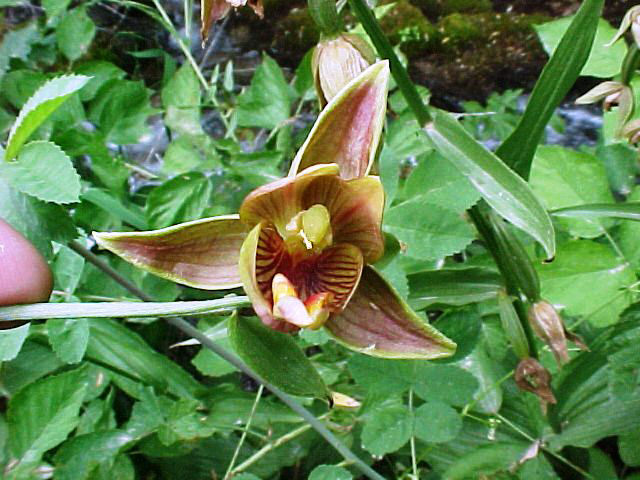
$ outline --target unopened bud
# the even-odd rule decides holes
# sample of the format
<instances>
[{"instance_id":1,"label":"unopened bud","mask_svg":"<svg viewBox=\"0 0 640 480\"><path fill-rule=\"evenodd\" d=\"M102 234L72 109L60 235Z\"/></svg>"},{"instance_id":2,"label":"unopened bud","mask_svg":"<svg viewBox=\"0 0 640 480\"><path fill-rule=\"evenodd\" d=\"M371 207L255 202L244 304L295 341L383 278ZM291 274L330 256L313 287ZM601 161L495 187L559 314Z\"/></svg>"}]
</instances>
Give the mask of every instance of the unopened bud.
<instances>
[{"instance_id":1,"label":"unopened bud","mask_svg":"<svg viewBox=\"0 0 640 480\"><path fill-rule=\"evenodd\" d=\"M610 46L620 39L628 29L631 29L636 44L640 47L640 5L636 5L628 10L623 18L619 28L612 40L604 46Z\"/></svg>"},{"instance_id":2,"label":"unopened bud","mask_svg":"<svg viewBox=\"0 0 640 480\"><path fill-rule=\"evenodd\" d=\"M541 300L534 303L531 307L528 315L530 324L534 331L543 342L548 345L559 365L566 363L569 359L566 341L564 326L561 318L553 306L544 300Z\"/></svg>"},{"instance_id":3,"label":"unopened bud","mask_svg":"<svg viewBox=\"0 0 640 480\"><path fill-rule=\"evenodd\" d=\"M638 144L640 141L640 119L636 119L629 122L622 128L622 136L626 137L631 144Z\"/></svg>"},{"instance_id":4,"label":"unopened bud","mask_svg":"<svg viewBox=\"0 0 640 480\"><path fill-rule=\"evenodd\" d=\"M539 397L543 411L546 412L546 408L549 403L555 404L556 400L551 388L551 374L539 362L532 358L527 358L520 361L516 369L515 376L515 382L520 389L533 393Z\"/></svg>"},{"instance_id":5,"label":"unopened bud","mask_svg":"<svg viewBox=\"0 0 640 480\"><path fill-rule=\"evenodd\" d=\"M348 34L344 33L332 39L321 41L314 50L312 60L312 68L316 90L321 106L324 107L339 91L368 67L375 61L375 54L366 41L356 34Z\"/></svg>"}]
</instances>

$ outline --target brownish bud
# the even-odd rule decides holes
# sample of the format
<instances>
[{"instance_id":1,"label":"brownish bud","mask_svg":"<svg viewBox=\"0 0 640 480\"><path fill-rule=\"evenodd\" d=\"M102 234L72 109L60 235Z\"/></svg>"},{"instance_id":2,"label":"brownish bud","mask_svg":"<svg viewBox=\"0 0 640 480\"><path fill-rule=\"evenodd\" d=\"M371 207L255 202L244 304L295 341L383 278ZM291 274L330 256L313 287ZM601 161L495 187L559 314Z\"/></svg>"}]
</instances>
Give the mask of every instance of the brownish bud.
<instances>
[{"instance_id":1,"label":"brownish bud","mask_svg":"<svg viewBox=\"0 0 640 480\"><path fill-rule=\"evenodd\" d=\"M548 404L555 404L556 400L551 388L551 375L548 370L543 367L538 361L532 358L527 358L520 361L516 369L515 376L515 381L519 389L533 393L539 397L544 412Z\"/></svg>"},{"instance_id":2,"label":"brownish bud","mask_svg":"<svg viewBox=\"0 0 640 480\"><path fill-rule=\"evenodd\" d=\"M375 54L367 42L358 35L344 33L332 39L321 41L314 50L312 60L312 67L316 91L322 108L346 85L361 73L375 61Z\"/></svg>"},{"instance_id":3,"label":"brownish bud","mask_svg":"<svg viewBox=\"0 0 640 480\"><path fill-rule=\"evenodd\" d=\"M529 310L528 316L530 324L534 331L543 342L549 346L556 360L560 366L569 360L564 326L561 318L553 306L546 301L541 300L534 303Z\"/></svg>"}]
</instances>

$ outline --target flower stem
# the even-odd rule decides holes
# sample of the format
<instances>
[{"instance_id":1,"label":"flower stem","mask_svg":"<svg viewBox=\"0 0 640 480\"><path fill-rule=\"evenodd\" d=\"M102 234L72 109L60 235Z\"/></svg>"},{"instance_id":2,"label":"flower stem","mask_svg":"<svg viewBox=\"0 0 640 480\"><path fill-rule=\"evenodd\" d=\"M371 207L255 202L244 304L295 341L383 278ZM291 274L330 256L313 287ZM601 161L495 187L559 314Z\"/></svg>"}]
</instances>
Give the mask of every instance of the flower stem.
<instances>
[{"instance_id":1,"label":"flower stem","mask_svg":"<svg viewBox=\"0 0 640 480\"><path fill-rule=\"evenodd\" d=\"M422 100L415 86L411 80L406 70L400 61L388 39L386 37L373 13L364 0L348 0L352 11L357 16L365 30L369 36L377 51L381 57L389 60L390 64L391 72L399 88L413 112L421 127L423 127L432 120L431 116L427 107Z\"/></svg>"},{"instance_id":2,"label":"flower stem","mask_svg":"<svg viewBox=\"0 0 640 480\"><path fill-rule=\"evenodd\" d=\"M209 349L236 368L267 388L286 405L304 419L308 424L346 459L350 461L367 477L372 480L383 480L385 479L357 456L343 443L318 419L308 410L300 404L292 397L264 380L232 353L217 344L203 333L181 318L177 317L163 317L166 322L200 342L204 348ZM74 248L83 252L83 257L103 271L121 285L142 300L147 301L153 300L149 295L142 291L94 254L77 243Z\"/></svg>"},{"instance_id":3,"label":"flower stem","mask_svg":"<svg viewBox=\"0 0 640 480\"><path fill-rule=\"evenodd\" d=\"M640 50L635 42L632 42L628 49L627 53L623 61L621 69L621 82L626 85L628 85L632 79L635 72L639 65L640 61Z\"/></svg>"},{"instance_id":4,"label":"flower stem","mask_svg":"<svg viewBox=\"0 0 640 480\"><path fill-rule=\"evenodd\" d=\"M415 436L413 432L412 433L410 439L411 460L412 464L412 472L414 480L419 480L417 464L416 453ZM410 389L409 391L408 406L412 417L414 412L413 403L413 389Z\"/></svg>"}]
</instances>

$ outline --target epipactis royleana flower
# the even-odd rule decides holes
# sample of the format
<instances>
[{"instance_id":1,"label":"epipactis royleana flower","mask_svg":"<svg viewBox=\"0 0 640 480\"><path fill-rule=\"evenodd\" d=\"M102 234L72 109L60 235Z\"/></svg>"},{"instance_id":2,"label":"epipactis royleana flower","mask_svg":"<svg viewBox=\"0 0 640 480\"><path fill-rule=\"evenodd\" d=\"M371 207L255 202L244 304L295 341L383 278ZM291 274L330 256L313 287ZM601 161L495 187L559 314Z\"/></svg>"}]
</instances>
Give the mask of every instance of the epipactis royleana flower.
<instances>
[{"instance_id":1,"label":"epipactis royleana flower","mask_svg":"<svg viewBox=\"0 0 640 480\"><path fill-rule=\"evenodd\" d=\"M334 337L349 348L372 355L390 358L435 358L452 355L456 345L414 313L371 265L383 256L384 242L381 226L384 204L384 192L379 177L368 175L379 144L385 117L389 72L388 62L373 64L344 87L323 110L294 160L288 176L253 190L242 203L239 214L201 219L150 232L93 233L99 244L139 267L176 282L202 289L227 289L243 286L256 312L266 326L285 332L324 327Z\"/></svg>"}]
</instances>

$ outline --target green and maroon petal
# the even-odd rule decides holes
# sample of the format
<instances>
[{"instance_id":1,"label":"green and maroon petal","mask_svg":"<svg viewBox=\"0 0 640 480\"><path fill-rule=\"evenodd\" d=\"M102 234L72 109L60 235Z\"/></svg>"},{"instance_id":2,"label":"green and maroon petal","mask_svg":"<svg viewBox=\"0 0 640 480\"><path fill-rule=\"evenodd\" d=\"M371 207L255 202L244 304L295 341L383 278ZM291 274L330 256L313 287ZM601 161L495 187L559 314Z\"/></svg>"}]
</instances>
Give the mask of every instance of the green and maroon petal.
<instances>
[{"instance_id":1,"label":"green and maroon petal","mask_svg":"<svg viewBox=\"0 0 640 480\"><path fill-rule=\"evenodd\" d=\"M371 267L365 267L358 288L342 313L330 317L325 326L335 338L349 348L369 355L388 358L423 359L431 359L452 356L457 345L415 314L378 273Z\"/></svg>"},{"instance_id":2,"label":"green and maroon petal","mask_svg":"<svg viewBox=\"0 0 640 480\"><path fill-rule=\"evenodd\" d=\"M272 311L272 295L271 282L285 258L285 253L282 247L282 240L274 228L264 223L259 223L251 231L242 245L240 253L239 272L243 287L252 304L255 312L261 319L263 323L271 328L287 333L298 331L297 327L281 320L274 318Z\"/></svg>"},{"instance_id":3,"label":"green and maroon petal","mask_svg":"<svg viewBox=\"0 0 640 480\"><path fill-rule=\"evenodd\" d=\"M208 218L176 225L158 230L142 232L94 232L93 235L100 247L107 249L138 267L172 281L193 287L210 290L233 288L241 285L238 267L240 248L247 234L247 229L236 214L225 216Z\"/></svg>"},{"instance_id":4,"label":"green and maroon petal","mask_svg":"<svg viewBox=\"0 0 640 480\"><path fill-rule=\"evenodd\" d=\"M341 177L345 179L359 178L367 175L375 158L381 135L385 117L389 75L388 60L375 63L344 87L339 94L330 101L320 114L304 144L298 152L290 169L289 176L294 176L299 172L313 165L324 163L335 163L339 165Z\"/></svg>"},{"instance_id":5,"label":"green and maroon petal","mask_svg":"<svg viewBox=\"0 0 640 480\"><path fill-rule=\"evenodd\" d=\"M382 218L384 206L384 190L378 177L371 176L347 181L334 177L327 177L316 180L308 185L302 196L302 208L306 209L316 204L323 204L329 212L334 242L352 244L359 248L363 254L365 263L373 263L381 257L384 251L384 239L381 229Z\"/></svg>"},{"instance_id":6,"label":"green and maroon petal","mask_svg":"<svg viewBox=\"0 0 640 480\"><path fill-rule=\"evenodd\" d=\"M273 224L282 233L286 224L291 218L302 210L301 197L307 186L319 177L335 177L339 174L338 166L334 164L313 165L295 177L286 177L258 188L251 192L245 199L240 208L240 220L251 228L263 221Z\"/></svg>"}]
</instances>

